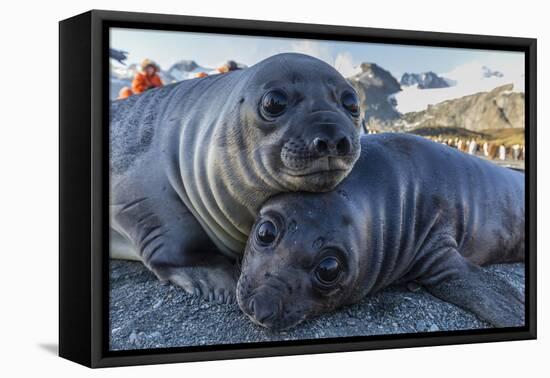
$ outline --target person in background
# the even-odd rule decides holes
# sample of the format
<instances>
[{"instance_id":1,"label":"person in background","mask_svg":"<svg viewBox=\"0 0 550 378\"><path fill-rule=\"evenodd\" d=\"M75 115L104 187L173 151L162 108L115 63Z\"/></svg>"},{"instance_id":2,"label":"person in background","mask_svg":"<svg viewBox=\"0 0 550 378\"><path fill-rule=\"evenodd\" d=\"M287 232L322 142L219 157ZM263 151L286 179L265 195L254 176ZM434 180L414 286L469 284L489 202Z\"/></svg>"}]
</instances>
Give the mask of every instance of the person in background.
<instances>
[{"instance_id":1,"label":"person in background","mask_svg":"<svg viewBox=\"0 0 550 378\"><path fill-rule=\"evenodd\" d=\"M220 73L225 73L241 69L235 61L230 60L216 70Z\"/></svg>"},{"instance_id":2,"label":"person in background","mask_svg":"<svg viewBox=\"0 0 550 378\"><path fill-rule=\"evenodd\" d=\"M149 59L145 59L141 64L141 72L137 72L133 80L132 85L132 90L134 94L138 94L153 88L162 87L163 85L162 81L157 73L159 70L159 68L155 62Z\"/></svg>"},{"instance_id":3,"label":"person in background","mask_svg":"<svg viewBox=\"0 0 550 378\"><path fill-rule=\"evenodd\" d=\"M139 94L144 92L149 89L161 87L163 86L162 80L157 73L159 69L158 65L153 61L149 59L145 59L141 64L141 72L137 72L132 82L131 88L125 87L120 90L118 99L123 99L135 94Z\"/></svg>"}]
</instances>

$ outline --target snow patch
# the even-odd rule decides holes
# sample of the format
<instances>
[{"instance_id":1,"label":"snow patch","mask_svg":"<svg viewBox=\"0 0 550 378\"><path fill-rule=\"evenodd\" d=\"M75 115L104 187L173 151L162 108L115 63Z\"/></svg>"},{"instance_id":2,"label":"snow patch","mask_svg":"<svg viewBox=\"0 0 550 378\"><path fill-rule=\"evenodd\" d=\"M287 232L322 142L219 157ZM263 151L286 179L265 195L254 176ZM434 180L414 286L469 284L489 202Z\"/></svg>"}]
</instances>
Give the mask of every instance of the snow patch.
<instances>
[{"instance_id":1,"label":"snow patch","mask_svg":"<svg viewBox=\"0 0 550 378\"><path fill-rule=\"evenodd\" d=\"M497 87L508 84L513 84L513 92L524 92L525 88L523 72L521 67L507 67L504 69L497 67L491 69L478 63L469 63L458 67L449 73L440 75L456 84L446 88L419 89L415 86L403 86L401 92L394 95L397 101L397 110L402 113L414 112L426 109L429 105L433 105L448 100L458 98L477 93L490 91ZM487 72L493 73L487 76Z\"/></svg>"}]
</instances>

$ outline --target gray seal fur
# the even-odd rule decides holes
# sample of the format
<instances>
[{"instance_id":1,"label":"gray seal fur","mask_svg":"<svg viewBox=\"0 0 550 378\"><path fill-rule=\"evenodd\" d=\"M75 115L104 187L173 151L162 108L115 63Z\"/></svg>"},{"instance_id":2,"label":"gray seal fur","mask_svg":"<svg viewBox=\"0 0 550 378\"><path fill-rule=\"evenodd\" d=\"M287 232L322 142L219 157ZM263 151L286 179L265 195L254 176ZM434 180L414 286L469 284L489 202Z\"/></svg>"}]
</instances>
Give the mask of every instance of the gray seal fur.
<instances>
[{"instance_id":1,"label":"gray seal fur","mask_svg":"<svg viewBox=\"0 0 550 378\"><path fill-rule=\"evenodd\" d=\"M123 248L124 241L140 260L161 279L173 281L188 291L211 299L230 300L236 283L234 262L242 256L249 232L259 208L266 199L278 193L292 191L325 191L333 189L351 170L360 153L358 117L345 109L340 100L343 93L354 92L348 82L331 66L315 58L300 54L278 54L247 69L182 82L111 103L110 150L111 173L110 206L113 254L124 257L131 255ZM274 117L265 117L260 108L265 94L275 89L287 94L288 104L283 113ZM325 148L321 151L314 142L320 140Z\"/></svg>"},{"instance_id":2,"label":"gray seal fur","mask_svg":"<svg viewBox=\"0 0 550 378\"><path fill-rule=\"evenodd\" d=\"M525 215L525 178L523 173L511 170L420 137L404 134L380 134L363 137L361 156L350 175L333 191L326 193L285 193L271 198L263 206L249 238L237 288L237 299L242 310L255 322L265 327L282 329L291 327L308 318L354 302L393 283L419 283L439 298L469 310L495 326L524 326L524 295L500 277L483 272L479 265L524 261ZM267 244L264 236L267 225L273 230Z\"/></svg>"}]
</instances>

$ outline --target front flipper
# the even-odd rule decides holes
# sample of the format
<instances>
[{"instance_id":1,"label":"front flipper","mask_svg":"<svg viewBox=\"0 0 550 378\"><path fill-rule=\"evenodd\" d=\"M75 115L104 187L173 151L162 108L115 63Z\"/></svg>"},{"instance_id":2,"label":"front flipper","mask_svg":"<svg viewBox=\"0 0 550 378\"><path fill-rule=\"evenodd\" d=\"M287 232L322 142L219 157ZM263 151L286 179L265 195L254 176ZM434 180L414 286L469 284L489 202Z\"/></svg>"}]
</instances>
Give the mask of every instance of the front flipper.
<instances>
[{"instance_id":1,"label":"front flipper","mask_svg":"<svg viewBox=\"0 0 550 378\"><path fill-rule=\"evenodd\" d=\"M208 300L227 303L235 301L235 292L238 275L236 265L226 257L221 254L193 216L176 196L167 194L162 198L142 196L111 207L111 224L115 230L129 240L138 253L140 259L160 280L172 282L181 287L188 293Z\"/></svg>"},{"instance_id":2,"label":"front flipper","mask_svg":"<svg viewBox=\"0 0 550 378\"><path fill-rule=\"evenodd\" d=\"M525 325L525 318L524 295L501 276L484 270L470 263L455 250L448 250L449 255L438 272L422 281L427 290L436 297L470 311L496 327L516 327Z\"/></svg>"},{"instance_id":3,"label":"front flipper","mask_svg":"<svg viewBox=\"0 0 550 378\"><path fill-rule=\"evenodd\" d=\"M223 256L216 256L212 254L208 260L203 264L199 263L176 266L170 266L157 263L153 263L153 268L161 279L165 279L183 288L186 292L210 301L215 301L221 303L234 303L236 299L235 294L238 277L236 266Z\"/></svg>"}]
</instances>

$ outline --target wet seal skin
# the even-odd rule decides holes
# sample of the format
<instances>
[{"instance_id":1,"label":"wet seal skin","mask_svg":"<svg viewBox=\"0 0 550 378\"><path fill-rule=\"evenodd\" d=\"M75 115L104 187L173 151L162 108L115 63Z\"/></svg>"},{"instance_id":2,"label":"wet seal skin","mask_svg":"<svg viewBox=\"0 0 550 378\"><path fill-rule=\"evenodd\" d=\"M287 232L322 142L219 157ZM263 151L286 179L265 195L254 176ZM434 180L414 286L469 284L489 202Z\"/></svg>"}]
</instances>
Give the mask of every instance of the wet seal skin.
<instances>
[{"instance_id":1,"label":"wet seal skin","mask_svg":"<svg viewBox=\"0 0 550 378\"><path fill-rule=\"evenodd\" d=\"M303 54L288 53L272 56L247 69L185 81L111 103L110 158L111 185L110 189L111 257L139 259L162 280L170 280L189 292L205 298L226 302L234 300L235 287L238 276L234 262L242 257L250 229L261 205L268 198L279 193L294 191L320 192L331 190L349 174L360 153L358 100L353 88L334 68L320 60Z\"/></svg>"},{"instance_id":2,"label":"wet seal skin","mask_svg":"<svg viewBox=\"0 0 550 378\"><path fill-rule=\"evenodd\" d=\"M491 163L419 137L405 134L380 134L361 137L362 153L352 172L335 190L325 193L289 193L276 195L263 205L249 238L237 287L237 299L240 307L256 324L273 329L286 329L294 326L306 319L352 303L393 283L414 283L422 285L435 296L468 310L496 327L519 326L524 325L524 295L498 275L485 272L479 267L486 264L524 261L525 207L524 174Z\"/></svg>"}]
</instances>

